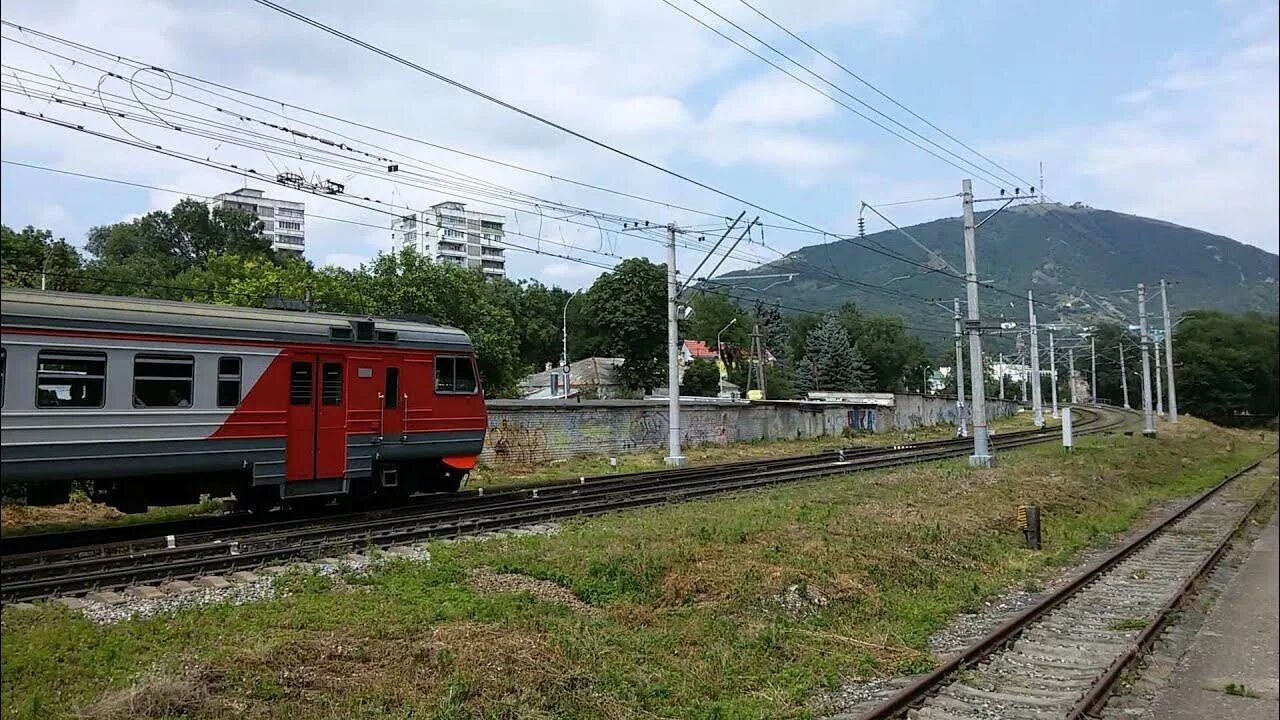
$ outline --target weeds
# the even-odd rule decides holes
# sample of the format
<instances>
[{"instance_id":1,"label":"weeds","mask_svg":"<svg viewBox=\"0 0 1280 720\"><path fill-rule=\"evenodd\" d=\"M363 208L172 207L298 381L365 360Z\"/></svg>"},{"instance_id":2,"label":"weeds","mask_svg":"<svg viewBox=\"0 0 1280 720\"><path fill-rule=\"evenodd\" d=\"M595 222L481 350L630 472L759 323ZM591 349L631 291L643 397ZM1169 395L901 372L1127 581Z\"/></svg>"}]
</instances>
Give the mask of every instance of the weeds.
<instances>
[{"instance_id":1,"label":"weeds","mask_svg":"<svg viewBox=\"0 0 1280 720\"><path fill-rule=\"evenodd\" d=\"M238 607L212 606L102 627L55 607L2 615L2 714L17 719L75 715L132 688L155 667L162 677L200 684L207 700L163 712L187 717L473 717L588 718L693 717L794 718L814 714L813 699L845 678L923 671L933 666L927 638L957 613L1005 589L1042 581L1092 543L1124 531L1156 502L1195 493L1272 447L1187 419L1183 437L1135 440L1120 435L1083 437L1071 457L1050 446L1006 452L995 470L974 471L960 460L817 480L745 494L564 522L552 536L512 536L481 542L431 545L429 564L390 560L360 577L360 593L311 572L285 575L274 600ZM1024 550L1010 509L1031 500L1043 508L1045 552ZM801 612L789 613L774 598L802 599ZM183 670L191 665L205 669L193 678Z\"/></svg>"}]
</instances>

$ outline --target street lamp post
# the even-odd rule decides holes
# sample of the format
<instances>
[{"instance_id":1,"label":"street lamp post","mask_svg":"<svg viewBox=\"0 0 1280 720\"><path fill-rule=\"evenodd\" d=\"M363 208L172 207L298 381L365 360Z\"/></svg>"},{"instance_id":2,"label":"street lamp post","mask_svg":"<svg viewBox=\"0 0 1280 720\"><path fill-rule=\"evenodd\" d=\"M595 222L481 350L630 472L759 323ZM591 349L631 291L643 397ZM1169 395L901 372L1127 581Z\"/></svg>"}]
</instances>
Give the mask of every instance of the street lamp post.
<instances>
[{"instance_id":1,"label":"street lamp post","mask_svg":"<svg viewBox=\"0 0 1280 720\"><path fill-rule=\"evenodd\" d=\"M569 383L571 375L570 371L568 351L567 318L567 310L571 301L580 291L575 291L567 299L564 305L562 316L562 354L561 363L563 370L564 378L563 393L566 400L569 395Z\"/></svg>"},{"instance_id":2,"label":"street lamp post","mask_svg":"<svg viewBox=\"0 0 1280 720\"><path fill-rule=\"evenodd\" d=\"M723 356L721 338L723 333L736 323L737 319L735 316L717 333L717 356L719 359L722 367L727 367ZM718 390L722 395L724 391L724 379L721 375L718 384ZM721 368L717 368L718 373Z\"/></svg>"}]
</instances>

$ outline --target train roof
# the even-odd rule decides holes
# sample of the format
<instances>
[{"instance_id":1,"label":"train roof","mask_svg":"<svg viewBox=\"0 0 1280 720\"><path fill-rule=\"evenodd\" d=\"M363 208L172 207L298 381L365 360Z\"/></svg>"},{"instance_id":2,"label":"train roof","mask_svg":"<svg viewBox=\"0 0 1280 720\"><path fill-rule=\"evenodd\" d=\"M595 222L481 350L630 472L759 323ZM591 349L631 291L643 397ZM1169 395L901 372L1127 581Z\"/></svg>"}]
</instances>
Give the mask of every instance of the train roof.
<instances>
[{"instance_id":1,"label":"train roof","mask_svg":"<svg viewBox=\"0 0 1280 720\"><path fill-rule=\"evenodd\" d=\"M5 328L108 331L164 336L201 337L253 341L322 343L340 345L377 345L464 352L472 352L471 340L461 329L443 325L386 318L329 313L253 308L151 299L11 288L5 288L0 295L0 324Z\"/></svg>"}]
</instances>

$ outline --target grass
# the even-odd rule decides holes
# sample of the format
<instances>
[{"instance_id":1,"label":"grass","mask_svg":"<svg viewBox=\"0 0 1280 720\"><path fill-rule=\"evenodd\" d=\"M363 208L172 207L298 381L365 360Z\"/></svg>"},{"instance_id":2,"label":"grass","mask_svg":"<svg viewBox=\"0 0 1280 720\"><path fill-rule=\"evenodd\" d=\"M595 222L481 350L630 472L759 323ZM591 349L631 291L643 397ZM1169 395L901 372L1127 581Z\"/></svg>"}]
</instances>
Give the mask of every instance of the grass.
<instances>
[{"instance_id":1,"label":"grass","mask_svg":"<svg viewBox=\"0 0 1280 720\"><path fill-rule=\"evenodd\" d=\"M1086 547L1107 541L1145 515L1153 503L1192 494L1274 448L1275 438L1224 430L1187 418L1180 437L1087 436L1070 456L1051 445L1003 453L995 470L972 470L961 460L833 478L740 495L567 522L558 534L432 546L431 564L396 561L369 574L334 578L294 574L283 579L278 599L239 607L213 606L102 627L58 608L2 612L0 698L5 718L110 717L129 698L139 698L131 717L260 718L800 718L819 713L817 699L847 678L922 671L933 665L926 639L957 613L975 609L1001 589L1043 582ZM575 607L524 591L479 590L471 581L479 569L506 576L525 576L566 588L588 607ZM1025 551L1016 528L1016 506L1031 500L1042 508L1045 552ZM791 598L824 598L796 612L779 601L792 589ZM1252 480L1259 492L1271 477Z\"/></svg>"},{"instance_id":2,"label":"grass","mask_svg":"<svg viewBox=\"0 0 1280 720\"><path fill-rule=\"evenodd\" d=\"M29 506L16 503L6 503L0 507L0 536L7 537L40 532L68 531L93 527L103 527L151 523L222 512L223 504L219 499L204 498L201 503L150 508L144 513L126 514L104 504L91 502L86 498L78 498L69 503L49 507Z\"/></svg>"},{"instance_id":3,"label":"grass","mask_svg":"<svg viewBox=\"0 0 1280 720\"><path fill-rule=\"evenodd\" d=\"M1261 697L1258 693L1249 688L1243 684L1233 682L1229 682L1223 687L1226 694L1240 697L1255 698Z\"/></svg>"},{"instance_id":4,"label":"grass","mask_svg":"<svg viewBox=\"0 0 1280 720\"><path fill-rule=\"evenodd\" d=\"M1124 631L1143 630L1149 624L1148 620L1141 618L1124 618L1126 619L1118 620L1111 625L1110 629L1114 631Z\"/></svg>"}]
</instances>

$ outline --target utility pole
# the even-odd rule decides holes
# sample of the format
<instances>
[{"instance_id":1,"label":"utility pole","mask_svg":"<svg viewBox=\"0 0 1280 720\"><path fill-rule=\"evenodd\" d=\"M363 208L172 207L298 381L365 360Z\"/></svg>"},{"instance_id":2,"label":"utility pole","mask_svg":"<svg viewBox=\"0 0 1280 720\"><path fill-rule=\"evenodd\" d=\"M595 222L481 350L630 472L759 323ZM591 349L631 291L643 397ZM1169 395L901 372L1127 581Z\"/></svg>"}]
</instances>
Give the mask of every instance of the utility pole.
<instances>
[{"instance_id":1,"label":"utility pole","mask_svg":"<svg viewBox=\"0 0 1280 720\"><path fill-rule=\"evenodd\" d=\"M1091 356L1091 396L1092 404L1097 404L1097 387L1096 364L1096 337L1090 336Z\"/></svg>"},{"instance_id":2,"label":"utility pole","mask_svg":"<svg viewBox=\"0 0 1280 720\"><path fill-rule=\"evenodd\" d=\"M1172 337L1173 329L1170 320L1167 298L1167 287L1165 279L1161 279L1162 310L1164 327L1165 355L1165 360L1167 372L1169 407L1169 422L1174 423L1178 421L1173 362Z\"/></svg>"},{"instance_id":3,"label":"utility pole","mask_svg":"<svg viewBox=\"0 0 1280 720\"><path fill-rule=\"evenodd\" d=\"M1163 417L1164 415L1163 392L1161 376L1161 354L1159 342L1153 342L1154 354L1154 374L1156 389L1156 412L1158 416Z\"/></svg>"},{"instance_id":4,"label":"utility pole","mask_svg":"<svg viewBox=\"0 0 1280 720\"><path fill-rule=\"evenodd\" d=\"M1155 437L1156 433L1152 399L1150 367L1148 323L1146 309L1146 298L1145 287L1143 283L1137 285L1139 317L1142 367L1142 386L1144 421L1143 435L1147 437Z\"/></svg>"},{"instance_id":5,"label":"utility pole","mask_svg":"<svg viewBox=\"0 0 1280 720\"><path fill-rule=\"evenodd\" d=\"M678 344L678 288L676 264L676 225L670 222L667 227L667 264L668 324L668 390L669 418L669 452L665 460L666 464L672 466L683 465L686 459L681 453L680 422Z\"/></svg>"},{"instance_id":6,"label":"utility pole","mask_svg":"<svg viewBox=\"0 0 1280 720\"><path fill-rule=\"evenodd\" d=\"M1071 347L1069 350L1069 383L1071 404L1075 406L1078 402L1077 397L1077 392L1075 380L1074 357L1074 352L1075 348Z\"/></svg>"},{"instance_id":7,"label":"utility pole","mask_svg":"<svg viewBox=\"0 0 1280 720\"><path fill-rule=\"evenodd\" d=\"M956 361L954 372L956 383L958 437L968 437L965 413L964 374L964 365L962 349L962 323L959 306L959 298L953 298L955 337L955 347Z\"/></svg>"},{"instance_id":8,"label":"utility pole","mask_svg":"<svg viewBox=\"0 0 1280 720\"><path fill-rule=\"evenodd\" d=\"M1030 344L1030 355L1033 414L1034 423L1036 427L1043 427L1045 423L1042 404L1042 393L1039 358L1037 320L1034 305L1032 290L1027 293L1028 301Z\"/></svg>"},{"instance_id":9,"label":"utility pole","mask_svg":"<svg viewBox=\"0 0 1280 720\"><path fill-rule=\"evenodd\" d=\"M1058 399L1056 359L1055 344L1055 336L1052 330L1049 333L1049 343L1051 386L1052 410L1052 416L1055 420L1060 418Z\"/></svg>"},{"instance_id":10,"label":"utility pole","mask_svg":"<svg viewBox=\"0 0 1280 720\"><path fill-rule=\"evenodd\" d=\"M1020 353L1018 357L1018 363L1023 369L1022 377L1023 381L1022 386L1021 401L1028 404L1029 398L1030 372L1027 365L1027 359L1025 353Z\"/></svg>"},{"instance_id":11,"label":"utility pole","mask_svg":"<svg viewBox=\"0 0 1280 720\"><path fill-rule=\"evenodd\" d=\"M964 239L969 341L972 400L972 411L974 431L974 453L970 458L970 465L974 467L992 467L994 459L990 452L985 402L984 372L981 343L977 272L976 267L976 226L973 209L974 201L971 180L965 179L962 183L962 195L964 214Z\"/></svg>"},{"instance_id":12,"label":"utility pole","mask_svg":"<svg viewBox=\"0 0 1280 720\"><path fill-rule=\"evenodd\" d=\"M1128 392L1127 381L1127 375L1125 367L1125 359L1123 341L1118 346L1120 358L1120 365L1123 399L1123 407L1126 409L1131 409Z\"/></svg>"},{"instance_id":13,"label":"utility pole","mask_svg":"<svg viewBox=\"0 0 1280 720\"><path fill-rule=\"evenodd\" d=\"M1005 375L1004 354L1000 352L999 359L1000 366L999 383L999 396L1001 400L1005 400Z\"/></svg>"}]
</instances>

